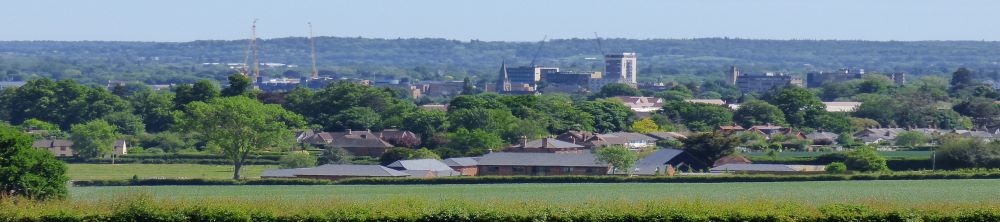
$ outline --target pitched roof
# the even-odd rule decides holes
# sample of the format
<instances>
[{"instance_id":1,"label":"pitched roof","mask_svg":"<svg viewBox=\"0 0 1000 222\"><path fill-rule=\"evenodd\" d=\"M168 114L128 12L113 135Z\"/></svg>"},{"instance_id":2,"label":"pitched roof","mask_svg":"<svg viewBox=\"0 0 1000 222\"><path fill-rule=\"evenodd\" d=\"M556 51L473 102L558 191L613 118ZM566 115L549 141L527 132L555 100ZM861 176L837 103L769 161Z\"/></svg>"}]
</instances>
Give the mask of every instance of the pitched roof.
<instances>
[{"instance_id":1,"label":"pitched roof","mask_svg":"<svg viewBox=\"0 0 1000 222\"><path fill-rule=\"evenodd\" d=\"M613 132L615 133L610 133L605 135L611 135L623 138L630 141L635 140L655 141L657 139L644 134L627 132Z\"/></svg>"},{"instance_id":2,"label":"pitched roof","mask_svg":"<svg viewBox=\"0 0 1000 222\"><path fill-rule=\"evenodd\" d=\"M374 147L389 148L394 146L381 139L376 135L367 131L349 131L347 132L328 132L316 133L314 137L324 141L328 141L335 146L343 148L358 147ZM314 139L313 142L319 142Z\"/></svg>"},{"instance_id":3,"label":"pitched roof","mask_svg":"<svg viewBox=\"0 0 1000 222\"><path fill-rule=\"evenodd\" d=\"M831 112L852 112L858 108L862 103L860 102L823 102L826 108L826 111Z\"/></svg>"},{"instance_id":4,"label":"pitched roof","mask_svg":"<svg viewBox=\"0 0 1000 222\"><path fill-rule=\"evenodd\" d=\"M42 148L61 147L69 147L73 145L73 141L67 140L62 140L56 139L58 140L37 140L33 142L32 146L36 148Z\"/></svg>"},{"instance_id":5,"label":"pitched roof","mask_svg":"<svg viewBox=\"0 0 1000 222\"><path fill-rule=\"evenodd\" d=\"M717 105L724 105L726 104L725 101L724 101L720 99L688 99L684 100L687 102L694 103L708 104Z\"/></svg>"},{"instance_id":6,"label":"pitched roof","mask_svg":"<svg viewBox=\"0 0 1000 222\"><path fill-rule=\"evenodd\" d=\"M605 167L609 164L600 163L594 155L589 153L577 154L538 153L521 153L499 152L485 154L479 160L479 166L568 166L591 167Z\"/></svg>"},{"instance_id":7,"label":"pitched roof","mask_svg":"<svg viewBox=\"0 0 1000 222\"><path fill-rule=\"evenodd\" d=\"M806 135L805 135L807 139L813 140L826 139L831 140L835 140L840 137L839 136L839 135L834 133L828 132L814 132Z\"/></svg>"},{"instance_id":8,"label":"pitched roof","mask_svg":"<svg viewBox=\"0 0 1000 222\"><path fill-rule=\"evenodd\" d=\"M791 172L796 170L786 165L778 164L727 164L711 168L710 171L714 172L737 171L755 171L778 172Z\"/></svg>"},{"instance_id":9,"label":"pitched roof","mask_svg":"<svg viewBox=\"0 0 1000 222\"><path fill-rule=\"evenodd\" d=\"M651 175L655 174L657 168L659 167L662 173L665 169L664 167L666 163L670 161L684 152L682 150L674 149L661 149L639 160L635 163L635 167L637 170L633 173L639 175Z\"/></svg>"},{"instance_id":10,"label":"pitched roof","mask_svg":"<svg viewBox=\"0 0 1000 222\"><path fill-rule=\"evenodd\" d=\"M447 165L451 167L477 166L478 162L477 158L473 157L459 157L457 158L449 158L442 161L443 162Z\"/></svg>"},{"instance_id":11,"label":"pitched roof","mask_svg":"<svg viewBox=\"0 0 1000 222\"><path fill-rule=\"evenodd\" d=\"M514 147L521 148L541 148L560 149L583 148L583 146L555 139L549 138L545 138L536 140L525 143L524 146L518 145Z\"/></svg>"},{"instance_id":12,"label":"pitched roof","mask_svg":"<svg viewBox=\"0 0 1000 222\"><path fill-rule=\"evenodd\" d=\"M687 137L682 134L674 132L655 132L651 133L647 133L646 135L654 138L660 140L661 140L682 139Z\"/></svg>"},{"instance_id":13,"label":"pitched roof","mask_svg":"<svg viewBox=\"0 0 1000 222\"><path fill-rule=\"evenodd\" d=\"M433 171L452 170L448 165L439 160L435 159L416 159L412 160L399 160L392 163L386 166L387 167L399 170L429 170Z\"/></svg>"},{"instance_id":14,"label":"pitched roof","mask_svg":"<svg viewBox=\"0 0 1000 222\"><path fill-rule=\"evenodd\" d=\"M748 159L742 156L728 156L720 158L713 163L713 167L716 167L728 164L750 164L753 162Z\"/></svg>"},{"instance_id":15,"label":"pitched roof","mask_svg":"<svg viewBox=\"0 0 1000 222\"><path fill-rule=\"evenodd\" d=\"M262 177L285 177L308 176L341 176L364 177L396 177L409 176L409 174L378 165L340 165L329 164L311 168L267 170L262 174Z\"/></svg>"}]
</instances>

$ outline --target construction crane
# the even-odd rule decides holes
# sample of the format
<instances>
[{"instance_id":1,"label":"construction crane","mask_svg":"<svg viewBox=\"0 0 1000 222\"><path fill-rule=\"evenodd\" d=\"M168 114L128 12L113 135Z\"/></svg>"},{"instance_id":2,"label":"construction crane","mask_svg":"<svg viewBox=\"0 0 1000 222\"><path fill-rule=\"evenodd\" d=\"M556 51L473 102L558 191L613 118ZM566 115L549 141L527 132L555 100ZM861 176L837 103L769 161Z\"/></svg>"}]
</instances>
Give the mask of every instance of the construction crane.
<instances>
[{"instance_id":1,"label":"construction crane","mask_svg":"<svg viewBox=\"0 0 1000 222\"><path fill-rule=\"evenodd\" d=\"M602 45L601 40L597 32L594 32L595 38L598 45L598 48L601 53L601 56L604 56L605 54L605 52Z\"/></svg>"},{"instance_id":2,"label":"construction crane","mask_svg":"<svg viewBox=\"0 0 1000 222\"><path fill-rule=\"evenodd\" d=\"M248 47L246 48L244 61L242 66L240 69L240 73L244 76L248 76L249 72L248 70L249 60L251 55L251 51L254 44L254 37L252 36L250 40L249 42L248 40ZM257 20L255 18L253 21L254 27Z\"/></svg>"},{"instance_id":3,"label":"construction crane","mask_svg":"<svg viewBox=\"0 0 1000 222\"><path fill-rule=\"evenodd\" d=\"M536 61L542 48L544 45L547 39L547 35L546 34L543 38L543 39L539 44L539 45L534 54L530 64L530 67L535 67Z\"/></svg>"},{"instance_id":4,"label":"construction crane","mask_svg":"<svg viewBox=\"0 0 1000 222\"><path fill-rule=\"evenodd\" d=\"M318 72L316 59L317 55L316 56L315 40L313 36L313 29L311 23L312 22L308 22L309 30L309 36L311 52L312 72L311 78L316 79L319 77Z\"/></svg>"},{"instance_id":5,"label":"construction crane","mask_svg":"<svg viewBox=\"0 0 1000 222\"><path fill-rule=\"evenodd\" d=\"M256 26L257 20L255 17L252 27L251 49L252 53L253 61L253 77L252 82L256 83L260 75L259 65L260 65L258 54L258 51L256 43L257 39L256 34Z\"/></svg>"}]
</instances>

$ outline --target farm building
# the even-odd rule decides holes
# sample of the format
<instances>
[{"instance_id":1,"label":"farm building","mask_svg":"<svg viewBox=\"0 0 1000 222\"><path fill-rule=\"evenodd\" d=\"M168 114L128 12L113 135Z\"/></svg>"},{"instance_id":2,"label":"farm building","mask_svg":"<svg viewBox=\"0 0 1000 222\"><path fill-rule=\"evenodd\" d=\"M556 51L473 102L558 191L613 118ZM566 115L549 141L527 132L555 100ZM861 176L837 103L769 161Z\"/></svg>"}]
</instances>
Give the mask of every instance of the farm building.
<instances>
[{"instance_id":1,"label":"farm building","mask_svg":"<svg viewBox=\"0 0 1000 222\"><path fill-rule=\"evenodd\" d=\"M59 157L71 157L76 155L72 148L73 144L73 141L67 140L60 140L38 140L33 142L33 147L50 151L54 156Z\"/></svg>"},{"instance_id":2,"label":"farm building","mask_svg":"<svg viewBox=\"0 0 1000 222\"><path fill-rule=\"evenodd\" d=\"M825 166L821 165L793 165L771 164L727 164L711 168L709 172L716 173L729 173L752 174L818 174L825 173Z\"/></svg>"},{"instance_id":3,"label":"farm building","mask_svg":"<svg viewBox=\"0 0 1000 222\"><path fill-rule=\"evenodd\" d=\"M454 170L459 172L465 176L476 176L478 169L478 157L460 157L456 158L449 158L442 161L443 162Z\"/></svg>"},{"instance_id":4,"label":"farm building","mask_svg":"<svg viewBox=\"0 0 1000 222\"><path fill-rule=\"evenodd\" d=\"M573 154L539 153L519 153L500 152L496 153L490 153L483 156L478 160L478 175L485 176L501 175L505 176L510 175L535 175L539 176L552 175L603 175L608 174L610 167L608 164L600 163L594 155L589 153Z\"/></svg>"},{"instance_id":5,"label":"farm building","mask_svg":"<svg viewBox=\"0 0 1000 222\"><path fill-rule=\"evenodd\" d=\"M443 162L436 159L416 159L414 160L399 160L388 165L386 167L404 172L413 175L413 177L423 178L427 178L447 176L458 176L462 174L454 170Z\"/></svg>"},{"instance_id":6,"label":"farm building","mask_svg":"<svg viewBox=\"0 0 1000 222\"><path fill-rule=\"evenodd\" d=\"M670 175L678 169L689 171L704 169L708 169L708 165L687 153L681 150L675 149L661 149L637 161L631 174L636 175L655 175L658 173L661 175ZM616 169L614 174L630 174L623 169Z\"/></svg>"}]
</instances>

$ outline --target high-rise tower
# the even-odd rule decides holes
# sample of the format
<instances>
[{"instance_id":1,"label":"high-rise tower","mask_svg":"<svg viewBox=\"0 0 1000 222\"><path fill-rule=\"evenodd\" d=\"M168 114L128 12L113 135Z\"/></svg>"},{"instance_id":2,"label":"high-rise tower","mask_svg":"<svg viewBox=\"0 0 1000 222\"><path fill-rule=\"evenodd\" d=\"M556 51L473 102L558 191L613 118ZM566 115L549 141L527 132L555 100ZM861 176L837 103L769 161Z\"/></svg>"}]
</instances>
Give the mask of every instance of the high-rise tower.
<instances>
[{"instance_id":1,"label":"high-rise tower","mask_svg":"<svg viewBox=\"0 0 1000 222\"><path fill-rule=\"evenodd\" d=\"M624 53L605 54L605 70L603 78L607 79L612 78L622 79L627 84L634 85L638 82L636 80L637 74L636 53L632 52L622 52Z\"/></svg>"}]
</instances>

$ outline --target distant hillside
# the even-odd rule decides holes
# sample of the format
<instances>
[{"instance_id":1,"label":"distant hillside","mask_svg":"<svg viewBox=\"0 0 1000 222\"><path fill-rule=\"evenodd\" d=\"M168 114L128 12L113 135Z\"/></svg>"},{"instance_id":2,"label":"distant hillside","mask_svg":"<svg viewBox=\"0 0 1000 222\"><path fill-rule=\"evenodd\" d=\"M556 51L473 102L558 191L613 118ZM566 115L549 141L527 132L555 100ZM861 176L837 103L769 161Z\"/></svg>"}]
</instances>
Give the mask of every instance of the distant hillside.
<instances>
[{"instance_id":1,"label":"distant hillside","mask_svg":"<svg viewBox=\"0 0 1000 222\"><path fill-rule=\"evenodd\" d=\"M660 76L686 74L717 79L731 65L741 66L744 70L767 71L784 71L796 74L817 70L833 70L843 67L856 67L878 72L906 72L917 75L949 73L962 66L984 72L997 70L1000 59L1000 42L952 41L890 42L861 41L764 40L710 38L706 39L657 39L651 40L603 39L604 51L634 51L639 54L640 78L647 80ZM190 81L197 78L218 78L232 72L224 69L201 67L201 63L235 63L243 61L248 43L244 40L233 41L198 41L178 43L138 42L74 42L30 41L0 42L0 76L6 79L39 76L58 78L77 78L84 82L98 82L110 79L128 79L155 82ZM438 79L449 76L492 80L502 58L515 65L528 65L538 46L535 42L506 42L460 41L440 39L388 39L317 37L319 65L337 75L386 76L405 76L421 79ZM548 41L539 54L538 64L573 70L600 70L601 61L584 58L600 58L600 50L593 39L561 39ZM300 75L308 72L309 51L307 38L278 38L259 41L261 61L300 65L290 70L268 70L269 75Z\"/></svg>"}]
</instances>

